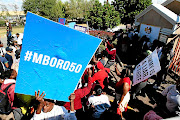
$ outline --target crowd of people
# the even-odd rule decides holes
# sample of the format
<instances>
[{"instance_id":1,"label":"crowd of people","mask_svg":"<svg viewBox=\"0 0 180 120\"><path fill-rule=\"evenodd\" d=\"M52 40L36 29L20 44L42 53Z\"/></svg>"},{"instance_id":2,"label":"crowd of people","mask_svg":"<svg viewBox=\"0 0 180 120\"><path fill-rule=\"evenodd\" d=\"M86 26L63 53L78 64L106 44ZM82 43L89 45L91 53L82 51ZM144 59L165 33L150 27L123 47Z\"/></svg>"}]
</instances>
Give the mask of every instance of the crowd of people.
<instances>
[{"instance_id":1,"label":"crowd of people","mask_svg":"<svg viewBox=\"0 0 180 120\"><path fill-rule=\"evenodd\" d=\"M81 79L82 87L75 90L69 97L69 102L66 102L44 99L46 95L45 92L35 91L35 96L31 96L14 93L20 58L20 54L22 45L22 39L19 38L19 34L18 32L14 38L10 37L8 32L7 37L7 48L3 47L3 42L0 43L0 73L1 81L0 100L1 98L0 107L0 119L5 120L30 120L39 120L43 119L48 120L117 120L125 119L122 112L126 112L129 108L135 112L139 112L128 105L129 101L135 100L138 93L145 88L147 84L153 84L155 89L159 89L162 82L166 82L167 68L169 62L173 55L172 50L173 42L166 44L154 39L152 43L147 36L139 37L138 33L131 29L128 29L126 33L122 30L115 33L112 39L106 38L102 43L106 49L97 51L93 57L85 71ZM136 65L144 59L155 50L156 48L161 67L161 71L154 75L155 82L151 83L147 79L140 83L132 87L132 76L133 78L132 70L134 69L133 65ZM161 96L161 102L157 102L157 107L162 107L169 117L172 117L180 115L180 79L176 79L176 85L172 85L164 89ZM144 115L144 120L159 120L163 118L163 116L159 116L153 109ZM113 100L109 101L109 95L114 96ZM129 64L125 67L123 63ZM110 86L112 90L110 93ZM112 72L116 73L115 76ZM116 76L118 76L118 80Z\"/></svg>"}]
</instances>

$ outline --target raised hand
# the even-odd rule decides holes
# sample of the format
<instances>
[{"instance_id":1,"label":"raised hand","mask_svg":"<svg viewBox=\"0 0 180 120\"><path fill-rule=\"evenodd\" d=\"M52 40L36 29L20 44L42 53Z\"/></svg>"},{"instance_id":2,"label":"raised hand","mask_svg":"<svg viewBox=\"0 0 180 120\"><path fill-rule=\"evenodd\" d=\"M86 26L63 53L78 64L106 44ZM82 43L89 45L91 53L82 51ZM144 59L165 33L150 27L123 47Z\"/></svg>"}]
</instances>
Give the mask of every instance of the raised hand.
<instances>
[{"instance_id":1,"label":"raised hand","mask_svg":"<svg viewBox=\"0 0 180 120\"><path fill-rule=\"evenodd\" d=\"M75 97L75 93L72 93L69 97L70 100L73 101L74 101Z\"/></svg>"},{"instance_id":2,"label":"raised hand","mask_svg":"<svg viewBox=\"0 0 180 120\"><path fill-rule=\"evenodd\" d=\"M42 98L44 98L46 94L44 94L44 90L40 96L39 97L40 90L38 90L38 94L35 90L35 94L36 100L37 100L42 104L44 104L44 99Z\"/></svg>"}]
</instances>

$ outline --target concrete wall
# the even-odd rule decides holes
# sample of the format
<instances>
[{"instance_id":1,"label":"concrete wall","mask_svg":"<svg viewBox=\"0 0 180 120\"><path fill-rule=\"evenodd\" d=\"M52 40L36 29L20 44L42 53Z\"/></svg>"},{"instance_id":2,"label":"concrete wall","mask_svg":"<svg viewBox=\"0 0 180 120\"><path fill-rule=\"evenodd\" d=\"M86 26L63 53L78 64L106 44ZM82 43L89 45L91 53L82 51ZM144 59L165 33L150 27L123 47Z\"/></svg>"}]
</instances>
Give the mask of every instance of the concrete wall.
<instances>
[{"instance_id":1,"label":"concrete wall","mask_svg":"<svg viewBox=\"0 0 180 120\"><path fill-rule=\"evenodd\" d=\"M137 22L138 22L151 25L158 26L158 27L172 29L173 27L173 25L168 21L160 15L160 14L153 10L151 10L143 16L138 19L137 18Z\"/></svg>"}]
</instances>

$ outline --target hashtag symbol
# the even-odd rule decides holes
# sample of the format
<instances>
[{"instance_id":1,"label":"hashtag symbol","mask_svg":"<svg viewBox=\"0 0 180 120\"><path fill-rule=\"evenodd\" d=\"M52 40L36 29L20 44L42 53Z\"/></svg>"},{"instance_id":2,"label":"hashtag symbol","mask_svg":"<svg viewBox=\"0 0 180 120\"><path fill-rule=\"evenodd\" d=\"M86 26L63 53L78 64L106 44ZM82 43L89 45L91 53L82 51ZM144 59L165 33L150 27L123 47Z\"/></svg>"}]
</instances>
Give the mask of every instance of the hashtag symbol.
<instances>
[{"instance_id":1,"label":"hashtag symbol","mask_svg":"<svg viewBox=\"0 0 180 120\"><path fill-rule=\"evenodd\" d=\"M24 60L26 61L30 61L31 58L33 54L31 53L33 52L28 51L24 54L26 54L26 56L24 56Z\"/></svg>"}]
</instances>

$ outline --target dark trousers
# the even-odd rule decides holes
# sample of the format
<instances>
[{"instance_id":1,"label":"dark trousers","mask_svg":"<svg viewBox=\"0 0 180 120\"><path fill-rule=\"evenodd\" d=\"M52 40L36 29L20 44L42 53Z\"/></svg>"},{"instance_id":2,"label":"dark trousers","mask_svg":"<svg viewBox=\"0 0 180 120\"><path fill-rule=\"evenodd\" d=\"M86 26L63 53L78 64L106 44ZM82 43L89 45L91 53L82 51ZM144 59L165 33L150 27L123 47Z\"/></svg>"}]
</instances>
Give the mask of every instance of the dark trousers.
<instances>
[{"instance_id":1,"label":"dark trousers","mask_svg":"<svg viewBox=\"0 0 180 120\"><path fill-rule=\"evenodd\" d=\"M164 81L167 75L167 69L165 68L161 68L161 72L160 70L157 74L157 78L155 82L156 85L157 83L157 86L160 86L161 82Z\"/></svg>"}]
</instances>

